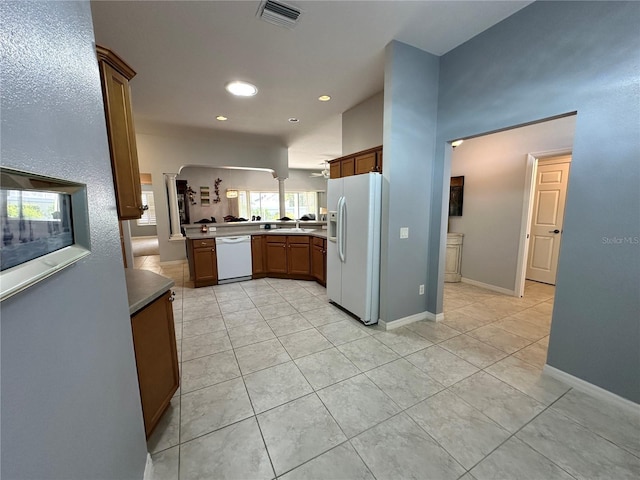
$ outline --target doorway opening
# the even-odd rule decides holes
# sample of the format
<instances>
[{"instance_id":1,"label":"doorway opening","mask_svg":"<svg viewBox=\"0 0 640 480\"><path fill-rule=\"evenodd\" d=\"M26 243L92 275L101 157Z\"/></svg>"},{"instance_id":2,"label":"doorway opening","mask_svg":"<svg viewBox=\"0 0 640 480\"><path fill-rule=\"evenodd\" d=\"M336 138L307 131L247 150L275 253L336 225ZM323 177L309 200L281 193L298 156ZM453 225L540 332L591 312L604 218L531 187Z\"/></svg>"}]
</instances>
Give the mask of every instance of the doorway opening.
<instances>
[{"instance_id":1,"label":"doorway opening","mask_svg":"<svg viewBox=\"0 0 640 480\"><path fill-rule=\"evenodd\" d=\"M572 114L470 138L452 151L450 177L464 177L464 203L461 216L449 216L448 233L462 235L459 281L510 296L520 297L524 294L527 254L529 250L530 220L535 202L535 174L542 176L545 183L557 177L556 167L541 167L544 162L551 166L570 160L577 115ZM559 206L549 200L558 197L557 192L540 192L538 200L542 208L540 225L551 222L546 217L559 217ZM534 248L533 266L540 266L541 259L549 250ZM559 239L545 243L540 234L538 247L551 246L557 250ZM562 228L554 226L546 231L558 229L560 238ZM568 167L561 177L565 181L569 171ZM555 210L551 212L548 207L553 203ZM555 283L555 279L545 281L550 284ZM542 280L530 274L531 279Z\"/></svg>"}]
</instances>

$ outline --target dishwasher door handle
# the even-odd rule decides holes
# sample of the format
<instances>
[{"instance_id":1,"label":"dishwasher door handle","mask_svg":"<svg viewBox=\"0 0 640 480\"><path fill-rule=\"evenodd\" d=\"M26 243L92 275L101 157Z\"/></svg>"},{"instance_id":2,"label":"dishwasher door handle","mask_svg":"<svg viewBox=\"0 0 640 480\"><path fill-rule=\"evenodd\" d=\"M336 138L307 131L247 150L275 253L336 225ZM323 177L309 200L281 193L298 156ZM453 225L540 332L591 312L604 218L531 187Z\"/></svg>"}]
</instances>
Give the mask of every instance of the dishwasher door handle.
<instances>
[{"instance_id":1,"label":"dishwasher door handle","mask_svg":"<svg viewBox=\"0 0 640 480\"><path fill-rule=\"evenodd\" d=\"M236 243L251 242L250 237L246 236L242 237L230 237L216 238L216 243L225 243L232 244Z\"/></svg>"}]
</instances>

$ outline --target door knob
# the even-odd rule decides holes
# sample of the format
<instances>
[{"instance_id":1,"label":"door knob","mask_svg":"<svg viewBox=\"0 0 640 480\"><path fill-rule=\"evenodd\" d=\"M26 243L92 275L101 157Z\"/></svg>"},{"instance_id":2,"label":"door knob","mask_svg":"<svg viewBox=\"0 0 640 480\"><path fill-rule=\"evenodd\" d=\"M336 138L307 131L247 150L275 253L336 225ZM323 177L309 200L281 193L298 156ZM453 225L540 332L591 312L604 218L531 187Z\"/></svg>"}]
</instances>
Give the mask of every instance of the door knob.
<instances>
[{"instance_id":1,"label":"door knob","mask_svg":"<svg viewBox=\"0 0 640 480\"><path fill-rule=\"evenodd\" d=\"M556 234L560 233L560 230L556 229L555 230L549 231L549 233L553 233Z\"/></svg>"}]
</instances>

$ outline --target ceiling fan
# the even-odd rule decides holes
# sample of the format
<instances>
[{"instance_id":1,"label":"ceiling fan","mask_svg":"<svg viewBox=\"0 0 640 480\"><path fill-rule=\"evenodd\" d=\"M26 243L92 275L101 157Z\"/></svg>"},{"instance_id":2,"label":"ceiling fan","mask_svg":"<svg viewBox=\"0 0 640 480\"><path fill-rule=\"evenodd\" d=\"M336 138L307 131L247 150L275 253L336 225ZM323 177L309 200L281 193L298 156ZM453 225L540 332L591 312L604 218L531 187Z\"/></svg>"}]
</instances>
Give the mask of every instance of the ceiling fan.
<instances>
[{"instance_id":1,"label":"ceiling fan","mask_svg":"<svg viewBox=\"0 0 640 480\"><path fill-rule=\"evenodd\" d=\"M324 169L320 172L315 172L311 173L310 177L325 177L323 178L328 179L330 178L330 174L329 165L327 161L323 162L319 164L324 166Z\"/></svg>"}]
</instances>

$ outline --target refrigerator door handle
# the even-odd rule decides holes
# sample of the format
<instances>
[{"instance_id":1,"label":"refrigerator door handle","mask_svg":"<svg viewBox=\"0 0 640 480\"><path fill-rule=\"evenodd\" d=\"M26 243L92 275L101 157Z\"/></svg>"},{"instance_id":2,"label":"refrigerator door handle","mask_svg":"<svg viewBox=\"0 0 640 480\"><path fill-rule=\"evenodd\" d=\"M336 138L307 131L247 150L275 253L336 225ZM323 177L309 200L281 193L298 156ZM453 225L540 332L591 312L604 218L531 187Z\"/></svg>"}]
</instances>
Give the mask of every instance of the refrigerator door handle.
<instances>
[{"instance_id":1,"label":"refrigerator door handle","mask_svg":"<svg viewBox=\"0 0 640 480\"><path fill-rule=\"evenodd\" d=\"M342 262L345 263L346 255L345 247L346 239L346 198L341 196L340 211L340 215L339 219L340 223L340 235L339 252L339 256Z\"/></svg>"},{"instance_id":2,"label":"refrigerator door handle","mask_svg":"<svg viewBox=\"0 0 640 480\"><path fill-rule=\"evenodd\" d=\"M337 246L336 244L338 256L343 263L344 260L342 253L342 240L343 236L342 231L343 224L342 223L342 203L345 197L340 196L337 203L337 217L336 228Z\"/></svg>"}]
</instances>

